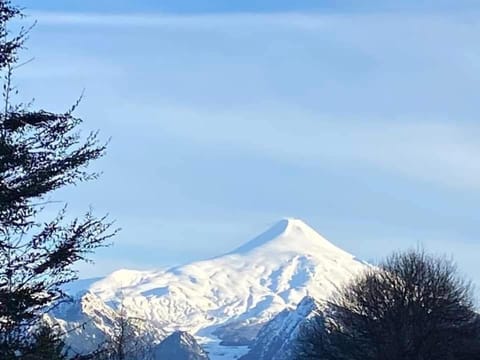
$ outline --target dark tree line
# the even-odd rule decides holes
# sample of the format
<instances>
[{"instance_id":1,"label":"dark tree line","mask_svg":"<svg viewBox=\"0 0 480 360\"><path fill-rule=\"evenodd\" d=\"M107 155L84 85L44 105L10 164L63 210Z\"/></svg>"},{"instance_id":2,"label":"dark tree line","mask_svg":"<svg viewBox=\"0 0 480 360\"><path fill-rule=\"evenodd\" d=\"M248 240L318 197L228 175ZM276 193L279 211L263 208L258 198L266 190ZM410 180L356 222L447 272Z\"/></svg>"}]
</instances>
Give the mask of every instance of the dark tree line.
<instances>
[{"instance_id":1,"label":"dark tree line","mask_svg":"<svg viewBox=\"0 0 480 360\"><path fill-rule=\"evenodd\" d=\"M356 360L468 360L480 359L480 318L475 309L471 285L460 277L453 263L448 260L431 256L423 252L410 251L392 255L376 269L371 269L340 290L328 304L323 314L317 316L303 329L298 346L297 359Z\"/></svg>"},{"instance_id":2,"label":"dark tree line","mask_svg":"<svg viewBox=\"0 0 480 360\"><path fill-rule=\"evenodd\" d=\"M110 229L111 225L104 217L98 218L88 211L82 216L70 221L66 221L67 211L64 207L56 217L45 222L38 220L42 210L49 205L49 197L55 190L95 178L96 174L87 171L87 165L105 154L105 145L99 142L95 132L82 137L78 129L82 121L73 114L77 104L64 113L54 113L44 110L32 109L24 104L15 104L14 100L17 90L14 86L13 72L19 65L19 52L24 46L29 29L21 29L15 33L9 32L9 24L22 17L21 10L8 0L0 0L0 71L3 75L3 101L0 111L0 353L2 359L53 359L53 355L45 354L46 348L59 355L61 342L55 329L49 329L42 320L45 313L67 297L61 286L77 278L76 273L72 268L73 264L88 259L88 255L107 241L115 232Z\"/></svg>"}]
</instances>

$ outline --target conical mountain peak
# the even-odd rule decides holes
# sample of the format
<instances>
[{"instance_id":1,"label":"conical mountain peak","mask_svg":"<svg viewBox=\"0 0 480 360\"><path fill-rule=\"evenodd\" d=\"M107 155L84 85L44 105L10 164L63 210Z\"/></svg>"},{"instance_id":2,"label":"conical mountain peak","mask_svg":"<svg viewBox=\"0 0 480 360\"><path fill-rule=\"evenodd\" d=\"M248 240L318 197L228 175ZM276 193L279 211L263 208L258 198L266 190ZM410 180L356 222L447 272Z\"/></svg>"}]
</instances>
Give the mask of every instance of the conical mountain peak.
<instances>
[{"instance_id":1,"label":"conical mountain peak","mask_svg":"<svg viewBox=\"0 0 480 360\"><path fill-rule=\"evenodd\" d=\"M291 220L289 219L283 219L278 222L267 230L262 233L250 241L249 241L236 249L231 253L242 254L247 253L268 243L272 241L286 233L289 227Z\"/></svg>"},{"instance_id":2,"label":"conical mountain peak","mask_svg":"<svg viewBox=\"0 0 480 360\"><path fill-rule=\"evenodd\" d=\"M245 254L260 250L273 251L277 250L286 251L290 251L307 254L313 251L326 250L332 251L333 250L344 252L332 244L302 220L297 218L285 218L280 221L261 234L228 254Z\"/></svg>"}]
</instances>

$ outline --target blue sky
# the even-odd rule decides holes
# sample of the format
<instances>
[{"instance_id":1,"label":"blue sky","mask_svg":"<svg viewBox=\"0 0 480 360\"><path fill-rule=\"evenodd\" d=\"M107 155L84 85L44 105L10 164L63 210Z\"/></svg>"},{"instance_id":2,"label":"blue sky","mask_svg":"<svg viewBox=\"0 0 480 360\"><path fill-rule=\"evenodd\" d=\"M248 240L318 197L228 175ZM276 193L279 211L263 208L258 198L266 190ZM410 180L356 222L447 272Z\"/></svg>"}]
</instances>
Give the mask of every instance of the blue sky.
<instances>
[{"instance_id":1,"label":"blue sky","mask_svg":"<svg viewBox=\"0 0 480 360\"><path fill-rule=\"evenodd\" d=\"M143 0L139 1L125 0L71 0L67 1L53 0L45 0L41 2L34 0L20 0L16 2L28 8L50 11L64 11L112 13L139 12L164 12L182 14L194 13L259 12L265 13L290 11L345 12L350 13L354 12L399 11L424 11L429 12L459 10L469 10L473 8L478 8L478 0L405 0L401 1L395 0L367 0L363 1L347 0L340 1L336 0L298 0L294 1L284 0L250 0L236 1L214 0L186 0L182 1L170 0Z\"/></svg>"},{"instance_id":2,"label":"blue sky","mask_svg":"<svg viewBox=\"0 0 480 360\"><path fill-rule=\"evenodd\" d=\"M480 126L478 100L480 77L480 6L471 1L363 2L325 2L320 8L317 1L233 1L18 1L37 22L24 57L36 60L18 70L17 83L25 100L35 96L37 106L60 111L67 109L85 88L85 97L77 113L85 119L84 129L100 129L104 139L111 137L108 155L93 166L104 173L100 180L57 193L54 199L68 201L71 213L82 212L91 204L100 215L108 211L122 229L112 248L98 251L95 265L81 265L81 277L101 275L118 268L151 268L205 258L233 249L284 216L301 217L334 243L366 260L377 260L392 250L421 245L429 250L454 256L463 272L479 283L480 143Z\"/></svg>"}]
</instances>

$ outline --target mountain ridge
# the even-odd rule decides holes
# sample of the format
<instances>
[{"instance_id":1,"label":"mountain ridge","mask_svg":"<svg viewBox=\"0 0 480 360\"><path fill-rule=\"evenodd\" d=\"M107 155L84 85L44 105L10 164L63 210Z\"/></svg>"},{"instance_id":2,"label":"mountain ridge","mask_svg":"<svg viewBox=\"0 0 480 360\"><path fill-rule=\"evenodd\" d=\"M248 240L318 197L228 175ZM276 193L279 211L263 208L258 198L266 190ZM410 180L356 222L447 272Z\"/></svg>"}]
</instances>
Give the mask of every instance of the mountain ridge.
<instances>
[{"instance_id":1,"label":"mountain ridge","mask_svg":"<svg viewBox=\"0 0 480 360\"><path fill-rule=\"evenodd\" d=\"M188 332L200 338L211 339L217 337L225 343L232 344L232 339L242 339L242 345L253 340L259 328L287 307L294 307L306 296L311 296L319 300L325 299L342 283L367 266L348 253L329 242L304 222L298 219L288 218L277 223L259 236L230 252L216 257L171 268L151 271L120 270L89 286L88 291L96 301L101 301L108 307L113 309L121 303L127 313L146 320L151 328L161 328L166 334L179 330ZM67 315L57 314L66 324L70 323ZM100 315L89 313L87 317Z\"/></svg>"}]
</instances>

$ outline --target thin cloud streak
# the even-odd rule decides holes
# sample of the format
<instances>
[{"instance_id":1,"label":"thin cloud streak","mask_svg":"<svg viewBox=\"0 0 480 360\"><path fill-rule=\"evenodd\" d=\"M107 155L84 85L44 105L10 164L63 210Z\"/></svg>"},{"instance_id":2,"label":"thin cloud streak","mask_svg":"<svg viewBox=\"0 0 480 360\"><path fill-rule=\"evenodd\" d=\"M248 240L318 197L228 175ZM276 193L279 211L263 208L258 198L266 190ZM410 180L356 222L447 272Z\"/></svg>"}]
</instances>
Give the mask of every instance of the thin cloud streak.
<instances>
[{"instance_id":1,"label":"thin cloud streak","mask_svg":"<svg viewBox=\"0 0 480 360\"><path fill-rule=\"evenodd\" d=\"M307 29L316 28L331 20L332 15L324 15L318 14L311 15L300 13L243 13L237 14L233 13L213 14L177 15L159 13L155 14L115 14L52 12L34 12L28 15L36 20L42 25L70 25L93 26L124 27L161 27L170 26L215 28L219 26L242 24L248 23L258 25L277 25L290 26ZM336 18L341 16L334 15Z\"/></svg>"},{"instance_id":2,"label":"thin cloud streak","mask_svg":"<svg viewBox=\"0 0 480 360\"><path fill-rule=\"evenodd\" d=\"M326 162L333 164L341 164L345 167L352 165L379 168L399 175L429 183L438 184L452 188L480 191L480 147L475 136L479 129L468 125L460 126L439 121L387 120L380 121L342 120L327 120L320 114L292 113L287 110L283 112L245 113L219 113L175 109L170 112L163 112L152 118L177 118L176 122L166 122L161 124L162 130L174 136L207 145L216 144L222 146L235 147L241 150L263 153L277 160L290 162L294 164L302 163L313 166ZM302 122L296 122L294 118L301 118Z\"/></svg>"},{"instance_id":3,"label":"thin cloud streak","mask_svg":"<svg viewBox=\"0 0 480 360\"><path fill-rule=\"evenodd\" d=\"M278 26L302 30L320 30L336 24L343 24L350 27L352 21L363 21L367 24L371 23L377 26L383 24L388 25L392 21L400 21L405 25L428 21L435 22L448 22L459 18L466 19L469 24L478 23L477 16L480 10L473 10L450 13L394 12L385 11L358 13L282 12L260 13L251 12L235 13L212 13L190 14L149 13L119 14L67 12L54 12L34 11L28 14L32 18L38 21L39 25L66 26L131 27L145 28L168 27L199 28L215 29L219 27L227 27L234 28L247 25L256 26Z\"/></svg>"}]
</instances>

